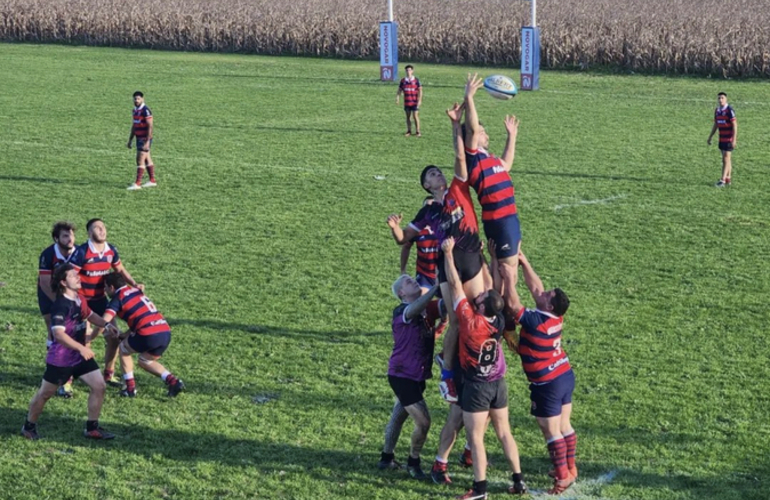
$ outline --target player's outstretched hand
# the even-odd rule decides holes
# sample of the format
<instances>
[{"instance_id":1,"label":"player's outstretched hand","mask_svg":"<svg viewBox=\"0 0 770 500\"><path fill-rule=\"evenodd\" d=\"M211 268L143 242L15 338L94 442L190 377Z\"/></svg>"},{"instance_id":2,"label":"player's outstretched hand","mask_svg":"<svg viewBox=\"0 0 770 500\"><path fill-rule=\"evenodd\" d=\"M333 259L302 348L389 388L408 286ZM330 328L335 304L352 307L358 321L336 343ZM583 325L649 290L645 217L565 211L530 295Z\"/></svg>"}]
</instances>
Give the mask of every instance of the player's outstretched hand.
<instances>
[{"instance_id":1,"label":"player's outstretched hand","mask_svg":"<svg viewBox=\"0 0 770 500\"><path fill-rule=\"evenodd\" d=\"M488 241L488 251L490 256L492 260L496 260L497 259L496 252L496 246L494 240L490 238Z\"/></svg>"},{"instance_id":2,"label":"player's outstretched hand","mask_svg":"<svg viewBox=\"0 0 770 500\"><path fill-rule=\"evenodd\" d=\"M391 229L395 229L400 226L400 224L402 220L402 215L400 214L393 214L389 215L386 222Z\"/></svg>"},{"instance_id":3,"label":"player's outstretched hand","mask_svg":"<svg viewBox=\"0 0 770 500\"><path fill-rule=\"evenodd\" d=\"M145 288L145 285L141 283L137 283L136 288L143 292L144 292Z\"/></svg>"},{"instance_id":4,"label":"player's outstretched hand","mask_svg":"<svg viewBox=\"0 0 770 500\"><path fill-rule=\"evenodd\" d=\"M442 243L441 248L445 255L447 254L451 254L452 251L455 245L455 241L453 237L450 237L445 239Z\"/></svg>"},{"instance_id":5,"label":"player's outstretched hand","mask_svg":"<svg viewBox=\"0 0 770 500\"><path fill-rule=\"evenodd\" d=\"M451 109L445 110L447 115L453 123L457 123L461 120L465 105L463 104L454 103Z\"/></svg>"},{"instance_id":6,"label":"player's outstretched hand","mask_svg":"<svg viewBox=\"0 0 770 500\"><path fill-rule=\"evenodd\" d=\"M472 75L469 72L466 82L465 91L465 95L466 99L471 98L475 95L476 91L483 86L483 80L479 78L477 72Z\"/></svg>"},{"instance_id":7,"label":"player's outstretched hand","mask_svg":"<svg viewBox=\"0 0 770 500\"><path fill-rule=\"evenodd\" d=\"M511 115L506 115L504 123L506 130L510 136L514 137L517 135L519 124L519 120L515 116Z\"/></svg>"}]
</instances>

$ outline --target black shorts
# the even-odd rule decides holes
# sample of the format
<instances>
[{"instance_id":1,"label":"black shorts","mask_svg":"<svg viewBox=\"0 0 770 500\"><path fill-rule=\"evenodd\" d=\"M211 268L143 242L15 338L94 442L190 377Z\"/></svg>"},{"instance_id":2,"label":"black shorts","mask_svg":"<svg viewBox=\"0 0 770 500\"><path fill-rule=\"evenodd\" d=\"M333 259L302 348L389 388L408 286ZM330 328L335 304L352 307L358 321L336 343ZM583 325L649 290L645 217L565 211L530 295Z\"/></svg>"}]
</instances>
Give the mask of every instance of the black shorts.
<instances>
[{"instance_id":1,"label":"black shorts","mask_svg":"<svg viewBox=\"0 0 770 500\"><path fill-rule=\"evenodd\" d=\"M94 371L99 371L99 367L94 358L83 361L77 365L68 367L60 367L49 364L46 365L46 370L43 376L43 379L48 382L59 386L65 384L71 376L76 379L83 375L85 375Z\"/></svg>"},{"instance_id":2,"label":"black shorts","mask_svg":"<svg viewBox=\"0 0 770 500\"><path fill-rule=\"evenodd\" d=\"M41 315L45 316L46 315L50 315L51 311L51 307L53 306L53 301L38 287L37 294L38 292L38 300L39 308Z\"/></svg>"},{"instance_id":3,"label":"black shorts","mask_svg":"<svg viewBox=\"0 0 770 500\"><path fill-rule=\"evenodd\" d=\"M570 370L548 383L540 385L530 384L531 413L533 416L545 418L561 415L562 411L562 406L571 403L572 399L572 394L575 387L575 377L574 372Z\"/></svg>"},{"instance_id":4,"label":"black shorts","mask_svg":"<svg viewBox=\"0 0 770 500\"><path fill-rule=\"evenodd\" d=\"M104 316L108 303L106 296L99 298L91 299L87 300L88 307L96 314L100 316Z\"/></svg>"},{"instance_id":5,"label":"black shorts","mask_svg":"<svg viewBox=\"0 0 770 500\"><path fill-rule=\"evenodd\" d=\"M722 142L720 141L718 145L719 150L726 152L730 152L734 150L732 143L733 142Z\"/></svg>"},{"instance_id":6,"label":"black shorts","mask_svg":"<svg viewBox=\"0 0 770 500\"><path fill-rule=\"evenodd\" d=\"M415 112L419 111L419 107L415 105L413 106L404 106L405 113L406 112Z\"/></svg>"},{"instance_id":7,"label":"black shorts","mask_svg":"<svg viewBox=\"0 0 770 500\"><path fill-rule=\"evenodd\" d=\"M152 143L152 139L142 138L138 138L137 136L136 141L136 147L138 152L141 152L145 149L150 150Z\"/></svg>"},{"instance_id":8,"label":"black shorts","mask_svg":"<svg viewBox=\"0 0 770 500\"><path fill-rule=\"evenodd\" d=\"M456 268L462 283L469 281L478 275L482 268L483 264L483 260L480 251L468 252L460 249L455 246L453 253ZM443 283L447 282L444 263L444 253L440 252L437 265L438 267L439 283Z\"/></svg>"},{"instance_id":9,"label":"black shorts","mask_svg":"<svg viewBox=\"0 0 770 500\"><path fill-rule=\"evenodd\" d=\"M423 394L426 387L425 381L420 381L420 382L409 379L388 375L388 380L391 387L396 396L403 407L410 406L424 399Z\"/></svg>"},{"instance_id":10,"label":"black shorts","mask_svg":"<svg viewBox=\"0 0 770 500\"><path fill-rule=\"evenodd\" d=\"M169 346L171 339L171 332L166 332L144 336L134 334L132 331L132 335L127 340L129 346L138 353L148 353L154 356L161 356Z\"/></svg>"},{"instance_id":11,"label":"black shorts","mask_svg":"<svg viewBox=\"0 0 770 500\"><path fill-rule=\"evenodd\" d=\"M473 413L505 408L508 406L508 400L507 387L504 378L491 382L482 382L465 380L463 384L462 396L459 400L461 408L465 412Z\"/></svg>"}]
</instances>

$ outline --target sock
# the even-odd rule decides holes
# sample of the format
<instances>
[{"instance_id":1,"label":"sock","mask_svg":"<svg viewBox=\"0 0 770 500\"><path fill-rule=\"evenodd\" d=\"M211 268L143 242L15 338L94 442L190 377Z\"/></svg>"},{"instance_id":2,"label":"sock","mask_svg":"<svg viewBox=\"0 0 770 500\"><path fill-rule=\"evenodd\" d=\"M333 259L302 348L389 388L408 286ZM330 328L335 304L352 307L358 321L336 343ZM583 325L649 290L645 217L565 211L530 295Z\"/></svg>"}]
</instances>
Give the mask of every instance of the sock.
<instances>
[{"instance_id":1,"label":"sock","mask_svg":"<svg viewBox=\"0 0 770 500\"><path fill-rule=\"evenodd\" d=\"M575 461L577 438L575 431L569 434L564 436L564 440L566 445L566 461L568 469L571 470L575 469Z\"/></svg>"},{"instance_id":2,"label":"sock","mask_svg":"<svg viewBox=\"0 0 770 500\"><path fill-rule=\"evenodd\" d=\"M381 455L381 461L384 462L390 462L393 460L394 460L395 455L392 453L388 453L382 452Z\"/></svg>"},{"instance_id":3,"label":"sock","mask_svg":"<svg viewBox=\"0 0 770 500\"><path fill-rule=\"evenodd\" d=\"M518 483L523 481L523 473L513 473L512 476L512 480L514 483Z\"/></svg>"},{"instance_id":4,"label":"sock","mask_svg":"<svg viewBox=\"0 0 770 500\"><path fill-rule=\"evenodd\" d=\"M547 444L550 457L556 473L556 479L561 480L567 479L569 473L566 464L566 453L567 449L564 437L560 436L555 438Z\"/></svg>"},{"instance_id":5,"label":"sock","mask_svg":"<svg viewBox=\"0 0 770 500\"><path fill-rule=\"evenodd\" d=\"M155 174L154 165L147 165L147 167L146 167L149 174L150 180L151 182L155 182Z\"/></svg>"},{"instance_id":6,"label":"sock","mask_svg":"<svg viewBox=\"0 0 770 500\"><path fill-rule=\"evenodd\" d=\"M114 370L110 370L106 369L104 371L103 377L104 375L104 380L107 381L111 379L112 378L114 374Z\"/></svg>"},{"instance_id":7,"label":"sock","mask_svg":"<svg viewBox=\"0 0 770 500\"><path fill-rule=\"evenodd\" d=\"M144 174L145 169L143 168L137 167L136 181L134 182L138 185L140 185Z\"/></svg>"},{"instance_id":8,"label":"sock","mask_svg":"<svg viewBox=\"0 0 770 500\"><path fill-rule=\"evenodd\" d=\"M36 423L30 422L30 421L25 419L24 428L26 430L32 430L36 428Z\"/></svg>"},{"instance_id":9,"label":"sock","mask_svg":"<svg viewBox=\"0 0 770 500\"><path fill-rule=\"evenodd\" d=\"M488 481L485 480L481 481L474 481L473 484L473 490L474 492L479 494L483 494L487 492L487 482Z\"/></svg>"},{"instance_id":10,"label":"sock","mask_svg":"<svg viewBox=\"0 0 770 500\"><path fill-rule=\"evenodd\" d=\"M126 390L130 392L135 391L136 387L135 380L132 372L130 372L123 375L126 385Z\"/></svg>"},{"instance_id":11,"label":"sock","mask_svg":"<svg viewBox=\"0 0 770 500\"><path fill-rule=\"evenodd\" d=\"M447 460L444 459L438 456L436 456L435 460L437 463L446 464L447 464Z\"/></svg>"},{"instance_id":12,"label":"sock","mask_svg":"<svg viewBox=\"0 0 770 500\"><path fill-rule=\"evenodd\" d=\"M413 458L409 456L407 461L407 465L411 467L419 467L421 462L419 457L417 458Z\"/></svg>"},{"instance_id":13,"label":"sock","mask_svg":"<svg viewBox=\"0 0 770 500\"><path fill-rule=\"evenodd\" d=\"M164 372L168 374L164 380L166 384L166 385L171 386L175 385L177 381L177 378L172 374L168 372Z\"/></svg>"},{"instance_id":14,"label":"sock","mask_svg":"<svg viewBox=\"0 0 770 500\"><path fill-rule=\"evenodd\" d=\"M168 371L164 371L160 376L163 381L166 381L167 377L171 375L172 374Z\"/></svg>"},{"instance_id":15,"label":"sock","mask_svg":"<svg viewBox=\"0 0 770 500\"><path fill-rule=\"evenodd\" d=\"M87 420L86 425L86 430L89 431L96 430L98 427L98 420Z\"/></svg>"}]
</instances>

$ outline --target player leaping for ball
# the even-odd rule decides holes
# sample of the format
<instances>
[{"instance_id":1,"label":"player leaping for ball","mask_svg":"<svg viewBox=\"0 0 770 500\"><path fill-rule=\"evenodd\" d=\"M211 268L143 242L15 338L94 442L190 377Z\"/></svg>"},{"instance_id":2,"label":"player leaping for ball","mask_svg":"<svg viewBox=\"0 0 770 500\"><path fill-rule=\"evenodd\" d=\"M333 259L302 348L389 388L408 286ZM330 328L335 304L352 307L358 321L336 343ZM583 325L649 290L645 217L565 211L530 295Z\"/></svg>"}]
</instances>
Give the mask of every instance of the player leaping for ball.
<instances>
[{"instance_id":1,"label":"player leaping for ball","mask_svg":"<svg viewBox=\"0 0 770 500\"><path fill-rule=\"evenodd\" d=\"M525 282L537 306L535 310L527 309L522 305L514 285L506 296L507 306L513 311L517 323L521 325L520 336L517 350L521 358L523 368L530 383L531 413L535 418L545 438L554 470L549 473L555 480L549 494L561 494L577 479L578 473L575 463L577 436L570 422L572 407L572 395L575 385L575 376L566 353L563 349L561 336L564 316L570 303L566 294L559 288L545 290L542 282L523 253L519 253L519 261ZM518 270L508 264L501 264L499 270L506 282L517 281Z\"/></svg>"},{"instance_id":2,"label":"player leaping for ball","mask_svg":"<svg viewBox=\"0 0 770 500\"><path fill-rule=\"evenodd\" d=\"M185 384L158 362L171 342L171 332L168 323L152 302L144 294L142 290L128 285L126 278L120 273L110 273L105 280L106 294L112 298L104 315L105 321L110 321L117 316L128 324L131 334L120 342L120 358L125 386L119 394L125 397L136 397L136 391L132 354L139 353L138 360L139 366L149 373L161 378L168 387L168 396L174 397L184 390Z\"/></svg>"},{"instance_id":3,"label":"player leaping for ball","mask_svg":"<svg viewBox=\"0 0 770 500\"><path fill-rule=\"evenodd\" d=\"M153 138L154 126L152 113L145 103L142 92L136 91L133 95L134 104L132 125L127 147L131 150L133 139L136 138L136 145L137 153L136 157L137 171L135 183L132 184L126 189L131 190L138 190L144 187L153 187L157 186L155 175L155 168L150 153ZM142 179L144 175L145 168L149 174L149 181L142 184Z\"/></svg>"}]
</instances>

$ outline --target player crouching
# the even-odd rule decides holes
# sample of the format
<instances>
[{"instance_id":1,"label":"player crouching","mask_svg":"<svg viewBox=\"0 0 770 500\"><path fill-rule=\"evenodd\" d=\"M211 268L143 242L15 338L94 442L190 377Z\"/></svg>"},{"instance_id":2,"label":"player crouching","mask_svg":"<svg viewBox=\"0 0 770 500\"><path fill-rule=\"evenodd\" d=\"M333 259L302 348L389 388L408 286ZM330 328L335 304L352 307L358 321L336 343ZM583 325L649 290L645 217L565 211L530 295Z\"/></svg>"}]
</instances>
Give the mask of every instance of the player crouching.
<instances>
[{"instance_id":1,"label":"player crouching","mask_svg":"<svg viewBox=\"0 0 770 500\"><path fill-rule=\"evenodd\" d=\"M120 345L120 359L125 385L119 395L126 397L135 397L136 393L132 354L139 353L138 360L139 366L148 372L161 378L168 387L168 396L174 397L184 390L184 383L158 362L170 343L171 334L169 325L161 314L141 290L128 285L125 278L120 273L112 273L105 278L105 290L111 299L104 316L107 323L117 316L127 323L130 329L129 337L122 338Z\"/></svg>"}]
</instances>

